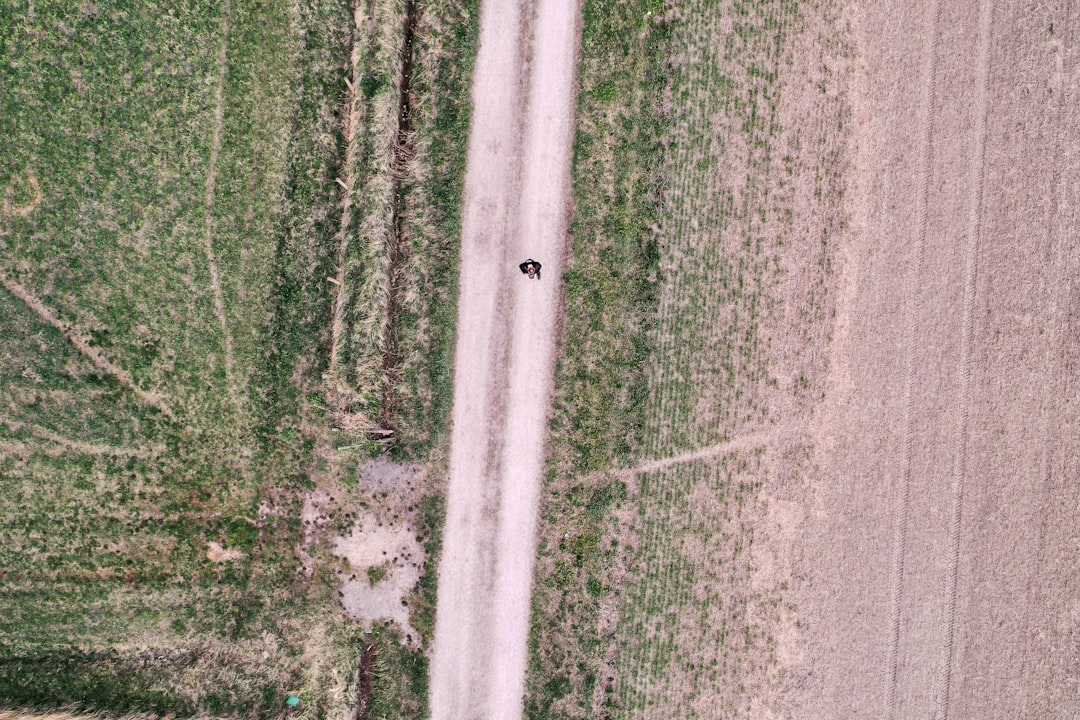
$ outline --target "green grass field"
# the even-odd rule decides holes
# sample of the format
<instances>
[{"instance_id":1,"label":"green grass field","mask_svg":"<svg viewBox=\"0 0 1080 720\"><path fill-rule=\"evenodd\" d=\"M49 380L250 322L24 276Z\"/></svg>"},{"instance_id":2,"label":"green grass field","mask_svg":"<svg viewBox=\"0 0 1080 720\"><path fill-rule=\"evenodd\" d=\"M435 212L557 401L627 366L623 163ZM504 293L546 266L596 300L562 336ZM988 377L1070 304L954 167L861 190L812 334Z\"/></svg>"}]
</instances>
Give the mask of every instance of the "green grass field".
<instances>
[{"instance_id":1,"label":"green grass field","mask_svg":"<svg viewBox=\"0 0 1080 720\"><path fill-rule=\"evenodd\" d=\"M406 162L395 156L406 11L401 3L354 5L336 0L215 2L11 3L0 12L0 194L0 387L0 707L252 717L282 716L288 692L301 696L300 717L337 715L357 702L357 671L364 646L382 647L369 698L381 716L411 717L425 703L423 653L400 650L391 627L364 637L336 603L334 576L320 551L312 574L300 573L301 494L354 468L356 459L379 447L353 417L390 418L397 452L418 458L437 453L447 412L454 290L450 271L422 272L414 256L426 253L456 269L456 226L467 123L467 81L475 36L475 6L453 2L420 14L410 94L412 133ZM342 362L329 367L336 268L344 265L346 282ZM426 379L424 393L385 393L386 376ZM386 285L389 265L406 292L398 299ZM404 231L388 239L384 218L395 213ZM435 585L426 579L419 596L431 605ZM385 192L391 175L403 196L403 203ZM340 179L355 177L348 207Z\"/></svg>"}]
</instances>

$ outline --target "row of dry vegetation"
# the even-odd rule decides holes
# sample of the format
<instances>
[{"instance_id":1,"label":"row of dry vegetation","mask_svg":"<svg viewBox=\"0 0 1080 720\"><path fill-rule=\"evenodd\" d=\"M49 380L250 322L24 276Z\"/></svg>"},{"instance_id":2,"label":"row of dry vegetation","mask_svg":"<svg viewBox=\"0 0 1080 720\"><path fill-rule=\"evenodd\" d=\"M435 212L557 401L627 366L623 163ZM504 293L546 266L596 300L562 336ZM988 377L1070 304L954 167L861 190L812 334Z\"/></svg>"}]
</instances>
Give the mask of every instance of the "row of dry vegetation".
<instances>
[{"instance_id":1,"label":"row of dry vegetation","mask_svg":"<svg viewBox=\"0 0 1080 720\"><path fill-rule=\"evenodd\" d=\"M760 528L778 512L769 492L810 471L811 456L798 430L823 390L825 358L800 353L809 339L827 337L831 327L834 244L844 229L841 210L847 100L835 80L850 54L835 3L786 0L660 3L586 0L575 169L576 202L565 349L560 365L536 579L526 709L529 718L643 718L744 717L763 705L778 676L778 634L794 612L785 599L782 572L767 572Z\"/></svg>"},{"instance_id":2,"label":"row of dry vegetation","mask_svg":"<svg viewBox=\"0 0 1080 720\"><path fill-rule=\"evenodd\" d=\"M363 684L371 717L410 717L423 713L434 584L428 572L412 602L421 639L410 650L398 644L396 628L384 625L367 634L346 617L335 596L338 580L320 538L301 525L302 497L323 483L357 484L356 462L393 440L395 452L420 459L439 455L447 413L460 198L477 9L469 0L419 8L397 0L195 0L165 3L12 3L0 13L0 191L5 195L0 222L0 648L0 707L166 715L281 716L289 693L301 697L297 717L345 716L357 705L363 653L374 659ZM441 502L425 494L413 511L435 556ZM343 532L355 516L329 511Z\"/></svg>"}]
</instances>

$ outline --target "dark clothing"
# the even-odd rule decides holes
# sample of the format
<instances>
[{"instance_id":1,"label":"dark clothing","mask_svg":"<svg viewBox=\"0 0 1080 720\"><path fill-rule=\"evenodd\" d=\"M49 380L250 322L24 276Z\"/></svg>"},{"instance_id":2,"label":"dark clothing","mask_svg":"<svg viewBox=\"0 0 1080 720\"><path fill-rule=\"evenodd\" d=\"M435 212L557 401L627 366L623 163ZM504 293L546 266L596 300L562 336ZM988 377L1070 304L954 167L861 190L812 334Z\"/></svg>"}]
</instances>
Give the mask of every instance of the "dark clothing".
<instances>
[{"instance_id":1,"label":"dark clothing","mask_svg":"<svg viewBox=\"0 0 1080 720\"><path fill-rule=\"evenodd\" d=\"M519 265L519 268L523 274L529 274L529 265L532 265L536 278L539 279L540 277L541 263L531 259L528 259Z\"/></svg>"}]
</instances>

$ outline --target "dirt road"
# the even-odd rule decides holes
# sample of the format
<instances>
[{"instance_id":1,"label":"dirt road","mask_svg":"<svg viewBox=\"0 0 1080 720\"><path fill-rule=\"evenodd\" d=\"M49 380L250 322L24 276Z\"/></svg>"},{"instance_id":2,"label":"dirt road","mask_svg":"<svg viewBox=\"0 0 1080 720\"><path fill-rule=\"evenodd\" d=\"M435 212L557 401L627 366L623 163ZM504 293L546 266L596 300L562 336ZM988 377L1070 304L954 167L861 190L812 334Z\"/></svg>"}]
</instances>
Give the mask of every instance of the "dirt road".
<instances>
[{"instance_id":1,"label":"dirt road","mask_svg":"<svg viewBox=\"0 0 1080 720\"><path fill-rule=\"evenodd\" d=\"M529 3L484 2L473 91L473 113L466 178L452 438L447 509L431 672L430 713L433 719L517 718L521 716L538 501L542 475L548 401L552 384L558 290L567 237L579 8L576 2L539 0ZM542 280L528 280L516 266L528 256L543 263Z\"/></svg>"}]
</instances>

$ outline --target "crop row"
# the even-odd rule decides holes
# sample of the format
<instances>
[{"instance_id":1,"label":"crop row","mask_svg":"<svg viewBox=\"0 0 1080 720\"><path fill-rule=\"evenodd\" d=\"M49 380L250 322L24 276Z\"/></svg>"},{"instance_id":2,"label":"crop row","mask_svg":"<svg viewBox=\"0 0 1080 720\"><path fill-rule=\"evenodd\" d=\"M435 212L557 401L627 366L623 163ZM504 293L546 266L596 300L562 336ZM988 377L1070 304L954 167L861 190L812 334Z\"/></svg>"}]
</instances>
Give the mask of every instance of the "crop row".
<instances>
[{"instance_id":1,"label":"crop row","mask_svg":"<svg viewBox=\"0 0 1080 720\"><path fill-rule=\"evenodd\" d=\"M717 443L739 428L769 419L763 391L769 382L767 319L774 310L770 291L782 270L777 251L786 241L789 199L775 187L782 129L777 118L780 99L779 70L791 52L787 42L797 18L795 3L781 1L765 3L727 2L718 6L687 8L672 48L671 121L666 141L664 202L658 217L663 282L650 383L649 419L656 430L644 451L653 458Z\"/></svg>"},{"instance_id":2,"label":"crop row","mask_svg":"<svg viewBox=\"0 0 1080 720\"><path fill-rule=\"evenodd\" d=\"M622 717L709 716L719 703L727 712L744 709L749 698L737 690L746 685L767 648L751 607L761 601L750 591L753 521L758 511L760 453L726 456L713 463L698 463L643 477L636 501L641 532L620 612L622 619L617 635L620 674L617 708ZM708 695L708 709L700 703Z\"/></svg>"}]
</instances>

